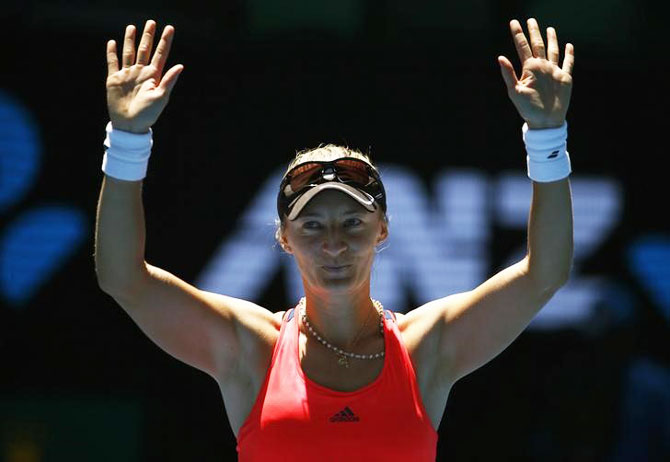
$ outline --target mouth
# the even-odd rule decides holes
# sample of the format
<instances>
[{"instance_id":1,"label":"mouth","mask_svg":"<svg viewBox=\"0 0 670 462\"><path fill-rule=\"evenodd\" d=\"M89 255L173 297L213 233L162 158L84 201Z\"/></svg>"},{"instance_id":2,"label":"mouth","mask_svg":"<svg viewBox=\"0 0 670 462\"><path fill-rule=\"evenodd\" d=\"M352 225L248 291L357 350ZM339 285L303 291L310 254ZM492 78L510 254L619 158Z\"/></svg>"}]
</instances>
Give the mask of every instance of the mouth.
<instances>
[{"instance_id":1,"label":"mouth","mask_svg":"<svg viewBox=\"0 0 670 462\"><path fill-rule=\"evenodd\" d=\"M323 266L324 269L329 272L338 272L343 271L350 267L352 265L342 265L338 266Z\"/></svg>"}]
</instances>

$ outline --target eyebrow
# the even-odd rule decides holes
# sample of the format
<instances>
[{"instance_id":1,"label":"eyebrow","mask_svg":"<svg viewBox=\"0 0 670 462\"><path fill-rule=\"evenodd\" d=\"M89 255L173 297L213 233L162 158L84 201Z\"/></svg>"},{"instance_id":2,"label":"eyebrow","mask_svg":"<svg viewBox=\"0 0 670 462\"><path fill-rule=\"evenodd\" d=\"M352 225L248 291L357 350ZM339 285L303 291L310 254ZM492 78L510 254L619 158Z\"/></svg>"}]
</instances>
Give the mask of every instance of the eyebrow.
<instances>
[{"instance_id":1,"label":"eyebrow","mask_svg":"<svg viewBox=\"0 0 670 462\"><path fill-rule=\"evenodd\" d=\"M306 213L302 213L300 214L300 218L313 217L320 217L324 216L320 213L316 212L308 212ZM345 215L360 214L364 213L364 212L357 210L348 210L342 213Z\"/></svg>"}]
</instances>

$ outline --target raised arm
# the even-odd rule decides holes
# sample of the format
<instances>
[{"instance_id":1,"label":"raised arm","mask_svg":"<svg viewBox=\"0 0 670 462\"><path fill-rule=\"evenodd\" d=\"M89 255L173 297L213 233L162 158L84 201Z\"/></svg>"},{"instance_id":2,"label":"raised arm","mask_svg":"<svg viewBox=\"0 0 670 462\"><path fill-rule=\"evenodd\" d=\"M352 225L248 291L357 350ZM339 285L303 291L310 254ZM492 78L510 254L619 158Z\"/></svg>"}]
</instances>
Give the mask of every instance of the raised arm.
<instances>
[{"instance_id":1,"label":"raised arm","mask_svg":"<svg viewBox=\"0 0 670 462\"><path fill-rule=\"evenodd\" d=\"M530 46L518 21L511 21L510 29L522 67L521 79L517 77L511 62L502 55L498 59L509 96L530 131L560 128L565 122L572 89L572 70L574 63L574 46L566 43L563 65L559 67L559 49L556 31L551 27L547 28L547 45L546 49L537 21L531 18L527 22L530 39ZM528 229L528 273L539 287L546 287L551 293L567 281L572 263L573 240L571 196L568 177L561 180L544 182L533 181L533 190Z\"/></svg>"},{"instance_id":2,"label":"raised arm","mask_svg":"<svg viewBox=\"0 0 670 462\"><path fill-rule=\"evenodd\" d=\"M175 66L162 78L162 70L168 56L174 34L174 28L166 26L151 63L149 61L156 25L155 21L147 21L138 52L135 57L135 25L126 26L121 69L119 65L115 41L111 40L107 43L108 76L106 85L108 110L113 129L138 134L147 133L167 104L170 93L183 66ZM99 283L102 288L119 293L133 287L146 271L144 266L145 230L144 214L141 196L142 180L133 181L118 179L105 174L100 194L96 227L96 242L95 263Z\"/></svg>"},{"instance_id":3,"label":"raised arm","mask_svg":"<svg viewBox=\"0 0 670 462\"><path fill-rule=\"evenodd\" d=\"M147 263L144 259L145 249L145 223L142 199L142 180L132 181L115 178L105 174L102 183L97 212L95 248L95 266L98 282L102 290L114 298L147 336L166 352L220 380L235 369L244 349L244 329L239 328L242 320L252 322L254 318L267 318L272 314L250 302L199 290L170 273ZM115 42L110 40L107 45L108 76L107 81L107 102L113 129L138 134L147 133L167 104L169 96L183 67L176 64L162 76L174 33L174 28L166 25L151 61L150 57L156 25L155 21L147 21L136 57L135 52L135 27L131 25L126 28L122 57L122 68L119 67Z\"/></svg>"},{"instance_id":4,"label":"raised arm","mask_svg":"<svg viewBox=\"0 0 670 462\"><path fill-rule=\"evenodd\" d=\"M444 381L453 382L491 360L507 347L523 330L558 289L567 282L572 264L573 242L571 195L568 178L543 182L533 181L533 192L528 225L528 254L519 262L499 272L474 290L432 301L417 310L432 319L439 339L437 345L440 361L440 375ZM518 78L510 61L501 55L498 59L509 97L527 124L531 137L551 133L545 130L563 126L570 98L572 84L573 48L569 43L566 47L563 66L559 67L559 49L554 28L547 28L548 46L546 50L537 22L533 19L528 19L530 46L518 20L511 21L510 29L522 66L522 77ZM550 150L547 159L559 155Z\"/></svg>"}]
</instances>

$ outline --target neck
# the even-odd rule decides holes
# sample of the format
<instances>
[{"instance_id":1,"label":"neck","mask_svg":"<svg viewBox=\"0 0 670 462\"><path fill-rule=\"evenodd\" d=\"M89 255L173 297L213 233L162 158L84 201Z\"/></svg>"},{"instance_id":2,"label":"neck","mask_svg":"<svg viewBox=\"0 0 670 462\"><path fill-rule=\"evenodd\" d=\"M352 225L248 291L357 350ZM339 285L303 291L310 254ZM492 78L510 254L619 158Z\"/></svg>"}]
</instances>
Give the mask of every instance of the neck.
<instances>
[{"instance_id":1,"label":"neck","mask_svg":"<svg viewBox=\"0 0 670 462\"><path fill-rule=\"evenodd\" d=\"M322 337L332 344L347 351L371 338L380 336L379 329L380 318L378 310L374 305L368 291L348 295L338 294L333 296L329 294L317 294L306 292L306 314L312 328Z\"/></svg>"}]
</instances>

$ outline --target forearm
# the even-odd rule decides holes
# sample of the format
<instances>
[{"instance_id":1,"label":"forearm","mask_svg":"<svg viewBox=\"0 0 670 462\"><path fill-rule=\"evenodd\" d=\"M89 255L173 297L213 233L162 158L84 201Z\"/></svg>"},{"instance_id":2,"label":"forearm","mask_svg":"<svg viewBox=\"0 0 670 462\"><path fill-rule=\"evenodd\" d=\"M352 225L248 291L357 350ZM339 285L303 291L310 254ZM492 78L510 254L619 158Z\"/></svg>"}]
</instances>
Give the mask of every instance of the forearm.
<instances>
[{"instance_id":1,"label":"forearm","mask_svg":"<svg viewBox=\"0 0 670 462\"><path fill-rule=\"evenodd\" d=\"M98 282L101 288L107 292L128 290L137 279L139 274L147 269L144 262L145 244L145 221L142 200L142 181L128 181L120 180L104 175L98 203L96 222L95 249L95 266Z\"/></svg>"},{"instance_id":2,"label":"forearm","mask_svg":"<svg viewBox=\"0 0 670 462\"><path fill-rule=\"evenodd\" d=\"M572 205L569 179L546 183L533 182L533 191L528 228L528 268L529 274L543 289L552 290L556 289L567 282L572 265L573 247L573 228Z\"/></svg>"}]
</instances>

